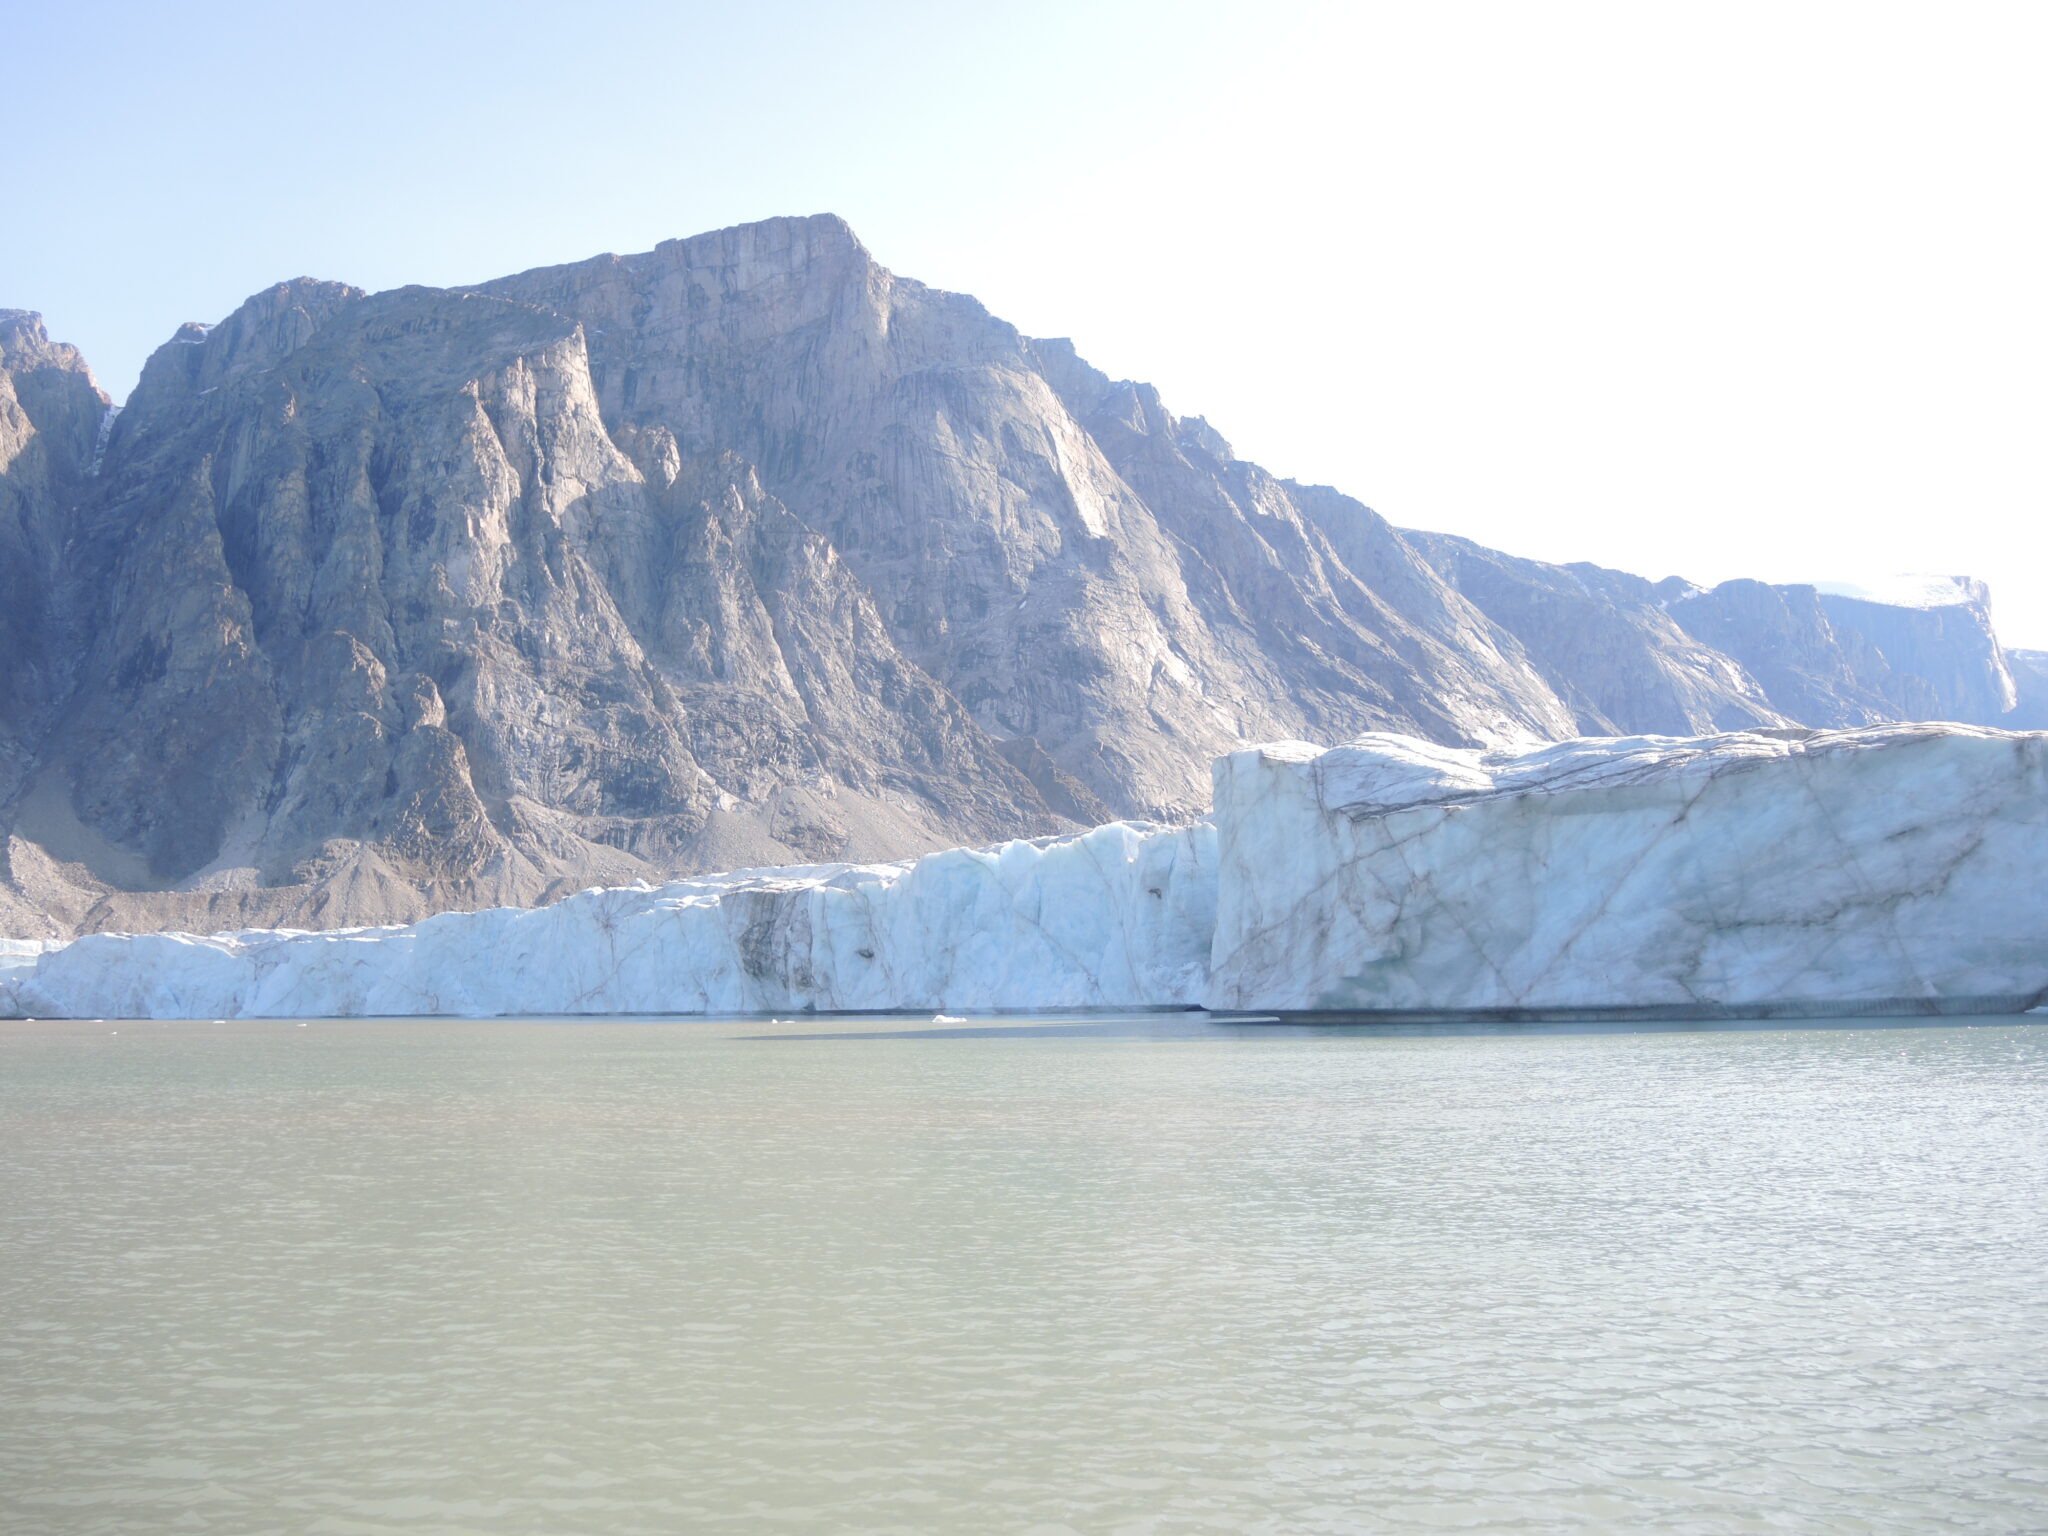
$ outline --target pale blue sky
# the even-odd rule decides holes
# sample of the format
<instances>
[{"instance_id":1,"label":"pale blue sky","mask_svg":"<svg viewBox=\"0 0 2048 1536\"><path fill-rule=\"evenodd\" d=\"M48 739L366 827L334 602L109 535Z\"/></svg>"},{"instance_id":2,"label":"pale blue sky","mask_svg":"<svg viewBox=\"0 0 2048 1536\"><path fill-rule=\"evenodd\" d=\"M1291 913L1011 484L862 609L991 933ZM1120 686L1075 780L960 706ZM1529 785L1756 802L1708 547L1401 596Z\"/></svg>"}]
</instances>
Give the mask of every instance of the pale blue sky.
<instances>
[{"instance_id":1,"label":"pale blue sky","mask_svg":"<svg viewBox=\"0 0 2048 1536\"><path fill-rule=\"evenodd\" d=\"M838 211L895 270L974 294L1030 332L1070 336L1100 367L1149 380L1277 472L1338 484L1404 524L1447 529L1545 559L1592 559L1658 576L1858 580L1902 569L1985 575L2009 640L2048 647L2048 218L2043 206L2048 10L2033 4L1613 3L1040 0L1032 5L527 3L70 5L0 0L9 217L0 237L0 304L40 309L118 394L180 320L216 320L257 287L301 272L374 287L466 281L775 214Z\"/></svg>"}]
</instances>

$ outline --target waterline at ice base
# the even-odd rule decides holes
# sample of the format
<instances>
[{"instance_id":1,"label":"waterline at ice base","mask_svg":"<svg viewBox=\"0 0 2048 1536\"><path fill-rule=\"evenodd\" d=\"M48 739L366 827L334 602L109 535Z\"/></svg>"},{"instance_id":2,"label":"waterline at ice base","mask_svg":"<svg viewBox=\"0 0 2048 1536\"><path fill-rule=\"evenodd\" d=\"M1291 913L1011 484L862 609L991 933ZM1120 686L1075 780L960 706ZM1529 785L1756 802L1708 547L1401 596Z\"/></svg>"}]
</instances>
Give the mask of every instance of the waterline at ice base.
<instances>
[{"instance_id":1,"label":"waterline at ice base","mask_svg":"<svg viewBox=\"0 0 2048 1536\"><path fill-rule=\"evenodd\" d=\"M1697 737L1586 738L1524 750L1459 749L1381 733L1328 749L1293 741L1252 748L1216 760L1212 815L1187 827L1117 822L1074 836L943 852L900 863L766 868L578 895L548 907L445 914L406 926L329 932L115 935L6 944L0 962L0 1016L135 1018L458 1016L1193 1007L1324 1017L1753 1016L2024 1011L2048 996L2048 734L1925 723L1829 732L1785 729Z\"/></svg>"}]
</instances>

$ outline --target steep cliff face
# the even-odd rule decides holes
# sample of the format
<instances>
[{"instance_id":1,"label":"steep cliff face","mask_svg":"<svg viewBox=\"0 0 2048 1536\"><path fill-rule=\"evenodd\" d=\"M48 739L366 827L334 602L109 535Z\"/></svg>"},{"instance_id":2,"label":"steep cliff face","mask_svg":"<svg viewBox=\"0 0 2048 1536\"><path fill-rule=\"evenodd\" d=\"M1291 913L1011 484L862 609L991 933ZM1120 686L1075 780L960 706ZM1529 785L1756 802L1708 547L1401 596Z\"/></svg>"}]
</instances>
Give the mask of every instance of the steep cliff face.
<instances>
[{"instance_id":1,"label":"steep cliff face","mask_svg":"<svg viewBox=\"0 0 2048 1536\"><path fill-rule=\"evenodd\" d=\"M1410 531L1406 536L1479 609L1523 641L1539 674L1569 703L1573 729L1559 734L1610 735L1640 733L1687 735L1789 723L1755 679L1727 655L1691 636L1667 610L1668 591L1643 579L1589 565L1558 566L1509 556L1452 536Z\"/></svg>"},{"instance_id":2,"label":"steep cliff face","mask_svg":"<svg viewBox=\"0 0 2048 1536\"><path fill-rule=\"evenodd\" d=\"M1834 630L1884 657L1893 681L1885 696L1899 718L1952 718L1985 724L2003 719L2018 705L2018 691L2009 662L1992 626L1988 587L1972 577L1923 579L1915 592L1895 594L1891 600L1823 591L1820 600Z\"/></svg>"},{"instance_id":3,"label":"steep cliff face","mask_svg":"<svg viewBox=\"0 0 2048 1536\"><path fill-rule=\"evenodd\" d=\"M692 867L916 848L1061 825L1029 782L893 644L872 603L818 535L800 526L730 454L685 460L659 429L615 442L600 419L581 327L567 317L497 297L416 289L369 297L340 285L296 282L260 295L218 328L186 328L154 357L108 444L103 476L74 506L76 531L59 591L87 643L11 810L27 866L16 879L62 926L275 920L322 926L499 902L531 902L579 885Z\"/></svg>"},{"instance_id":4,"label":"steep cliff face","mask_svg":"<svg viewBox=\"0 0 2048 1536\"><path fill-rule=\"evenodd\" d=\"M39 315L0 309L0 652L7 660L0 668L0 805L17 790L28 765L31 743L63 690L71 637L64 612L53 601L64 544L73 532L66 515L90 475L111 406L74 348L49 342Z\"/></svg>"},{"instance_id":5,"label":"steep cliff face","mask_svg":"<svg viewBox=\"0 0 2048 1536\"><path fill-rule=\"evenodd\" d=\"M1496 741L1547 738L1570 730L1570 712L1535 670L1516 638L1489 621L1376 512L1332 490L1285 481L1234 455L1227 441L1203 419L1176 419L1151 386L1111 380L1079 360L1065 341L1039 341L1033 354L1120 477L1150 508L1174 555L1175 573L1244 700L1237 737L1357 733L1380 723L1432 738Z\"/></svg>"},{"instance_id":6,"label":"steep cliff face","mask_svg":"<svg viewBox=\"0 0 2048 1536\"><path fill-rule=\"evenodd\" d=\"M92 475L112 408L74 348L50 342L38 314L0 309L0 659L0 832L11 830L12 813L35 769L38 749L68 692L82 633L62 600L67 545L74 533L73 514ZM0 932L35 934L56 931L41 904L22 889L20 866L37 864L40 851L11 836L0 842Z\"/></svg>"},{"instance_id":7,"label":"steep cliff face","mask_svg":"<svg viewBox=\"0 0 2048 1536\"><path fill-rule=\"evenodd\" d=\"M872 593L895 638L997 738L1031 744L1118 814L1186 815L1207 801L1207 757L1245 738L1379 727L1484 741L1554 734L1569 719L1541 681L1502 657L1499 637L1387 531L1388 585L1412 588L1384 599L1268 475L1231 460L1219 437L1172 419L1144 387L1112 384L1058 343L1033 342L971 300L897 277L876 264L839 219L782 219L497 281L483 287L583 321L603 415L616 431L668 430L686 455L731 449L758 468L764 486L831 543Z\"/></svg>"},{"instance_id":8,"label":"steep cliff face","mask_svg":"<svg viewBox=\"0 0 2048 1536\"><path fill-rule=\"evenodd\" d=\"M371 299L336 284L295 283L263 294L211 333L188 329L155 355L109 443L102 487L82 514L75 601L94 638L16 822L19 832L112 886L304 896L287 914L316 922L385 915L376 886L433 886L464 903L541 894L548 838L566 812L601 816L618 801L690 808L694 766L655 707L643 660L568 536L571 521L637 489L637 476L594 424L574 326L512 305L414 290Z\"/></svg>"},{"instance_id":9,"label":"steep cliff face","mask_svg":"<svg viewBox=\"0 0 2048 1536\"><path fill-rule=\"evenodd\" d=\"M1478 607L1522 640L1539 671L1575 709L1577 729L1589 735L1648 731L1674 735L1792 723L1842 728L1902 720L1938 720L2021 729L2015 667L1994 633L1985 584L1968 578L1912 578L1884 598L1738 579L1704 589L1675 578L1657 582L1588 564L1555 565L1506 555L1452 536L1411 531L1404 533Z\"/></svg>"},{"instance_id":10,"label":"steep cliff face","mask_svg":"<svg viewBox=\"0 0 2048 1536\"><path fill-rule=\"evenodd\" d=\"M1857 724L1920 716L1917 712L1901 711L1888 696L1893 672L1884 655L1854 632L1840 630L1832 622L1816 590L1808 586L1775 586L1752 580L1735 580L1707 590L1687 589L1674 593L1664 610L1684 631L1740 663L1772 701L1793 718Z\"/></svg>"},{"instance_id":11,"label":"steep cliff face","mask_svg":"<svg viewBox=\"0 0 2048 1536\"><path fill-rule=\"evenodd\" d=\"M460 289L361 290L302 278L258 294L217 326L186 325L151 360L127 408L114 415L80 360L21 311L0 321L0 822L8 833L0 928L24 934L111 927L329 926L548 897L586 884L789 861L884 858L1129 816L1186 817L1207 803L1207 760L1251 741L1395 731L1461 745L1926 716L2006 724L2019 696L1976 587L1908 607L1744 582L1713 589L1517 559L1447 536L1402 531L1338 491L1277 480L1144 385L1108 379L1061 341L1028 339L969 300L882 269L834 217L770 221Z\"/></svg>"}]
</instances>

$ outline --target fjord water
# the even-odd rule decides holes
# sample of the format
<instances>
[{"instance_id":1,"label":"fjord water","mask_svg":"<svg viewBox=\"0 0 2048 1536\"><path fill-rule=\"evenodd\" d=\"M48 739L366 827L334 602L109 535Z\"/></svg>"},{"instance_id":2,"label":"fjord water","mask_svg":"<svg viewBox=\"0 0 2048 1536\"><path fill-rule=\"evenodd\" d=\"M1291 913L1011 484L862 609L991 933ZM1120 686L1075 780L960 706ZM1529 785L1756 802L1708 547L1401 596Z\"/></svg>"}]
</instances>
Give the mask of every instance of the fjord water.
<instances>
[{"instance_id":1,"label":"fjord water","mask_svg":"<svg viewBox=\"0 0 2048 1536\"><path fill-rule=\"evenodd\" d=\"M2037 1024L1458 1034L1273 1029L1164 1016L1123 1021L527 1023L0 1024L0 1528L17 1533L820 1533L1989 1532L2048 1529L2048 1030Z\"/></svg>"}]
</instances>

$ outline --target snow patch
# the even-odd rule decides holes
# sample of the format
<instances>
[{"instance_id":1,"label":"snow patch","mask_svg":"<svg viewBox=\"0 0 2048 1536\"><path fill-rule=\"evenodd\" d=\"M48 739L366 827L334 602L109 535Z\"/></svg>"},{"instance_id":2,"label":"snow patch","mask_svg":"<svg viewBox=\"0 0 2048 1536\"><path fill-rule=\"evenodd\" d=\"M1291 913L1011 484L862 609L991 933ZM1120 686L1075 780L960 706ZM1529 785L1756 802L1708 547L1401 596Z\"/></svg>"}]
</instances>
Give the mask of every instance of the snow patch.
<instances>
[{"instance_id":1,"label":"snow patch","mask_svg":"<svg viewBox=\"0 0 2048 1536\"><path fill-rule=\"evenodd\" d=\"M1966 577L1902 574L1870 578L1862 582L1812 582L1818 592L1893 606L1924 609L1968 605L1976 600L1975 584Z\"/></svg>"},{"instance_id":2,"label":"snow patch","mask_svg":"<svg viewBox=\"0 0 2048 1536\"><path fill-rule=\"evenodd\" d=\"M88 475L96 476L100 473L115 421L122 409L121 405L110 404L104 409L97 428L93 452L88 469Z\"/></svg>"}]
</instances>

